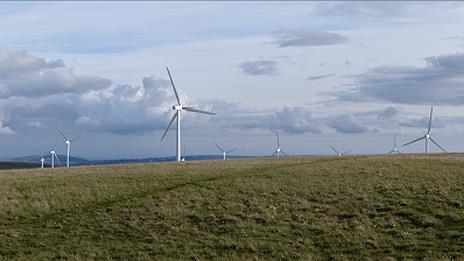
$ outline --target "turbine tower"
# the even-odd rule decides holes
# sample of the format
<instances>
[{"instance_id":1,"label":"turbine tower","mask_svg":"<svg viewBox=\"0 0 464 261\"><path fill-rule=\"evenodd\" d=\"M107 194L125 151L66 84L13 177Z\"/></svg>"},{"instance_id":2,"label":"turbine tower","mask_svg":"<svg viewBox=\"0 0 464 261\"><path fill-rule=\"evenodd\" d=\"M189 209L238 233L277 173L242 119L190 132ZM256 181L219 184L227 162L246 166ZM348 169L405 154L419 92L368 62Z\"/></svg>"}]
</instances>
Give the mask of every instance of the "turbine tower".
<instances>
[{"instance_id":1,"label":"turbine tower","mask_svg":"<svg viewBox=\"0 0 464 261\"><path fill-rule=\"evenodd\" d=\"M177 92L174 82L172 78L169 70L167 66L166 69L169 76L172 87L177 101L177 104L172 106L172 108L175 112L170 122L161 139L162 142L164 138L168 132L175 119L177 119L177 126L176 149L176 161L181 161L181 133L180 135L181 127L181 112L184 111L193 112L212 115L216 115L217 114L213 113L196 109L192 107L187 107L182 105L181 101Z\"/></svg>"},{"instance_id":2,"label":"turbine tower","mask_svg":"<svg viewBox=\"0 0 464 261\"><path fill-rule=\"evenodd\" d=\"M226 160L226 157L231 153L237 149L235 148L231 150L227 151L226 151L220 147L220 146L215 143L214 144L218 149L219 150L221 151L223 156L223 160Z\"/></svg>"},{"instance_id":3,"label":"turbine tower","mask_svg":"<svg viewBox=\"0 0 464 261\"><path fill-rule=\"evenodd\" d=\"M276 130L276 136L277 146L274 153L272 155L273 158L274 156L278 158L280 158L281 153L282 154L286 156L287 156L289 155L285 152L281 150L280 146L280 142L278 130Z\"/></svg>"},{"instance_id":4,"label":"turbine tower","mask_svg":"<svg viewBox=\"0 0 464 261\"><path fill-rule=\"evenodd\" d=\"M68 139L59 129L57 129L60 134L61 134L65 141L65 143L67 147L66 163L66 167L70 167L70 151L71 143L79 138L81 136L78 136L72 139Z\"/></svg>"},{"instance_id":5,"label":"turbine tower","mask_svg":"<svg viewBox=\"0 0 464 261\"><path fill-rule=\"evenodd\" d=\"M336 153L336 155L340 157L346 155L352 151L350 150L346 151L341 153L342 152L340 152L332 146L329 147Z\"/></svg>"},{"instance_id":6,"label":"turbine tower","mask_svg":"<svg viewBox=\"0 0 464 261\"><path fill-rule=\"evenodd\" d=\"M427 133L424 135L414 140L404 144L401 146L403 147L407 146L421 140L424 140L425 142L425 153L429 153L429 140L433 143L440 149L444 152L447 153L447 151L442 147L432 138L430 134L431 132L432 117L433 111L433 106L431 106L429 121Z\"/></svg>"},{"instance_id":7,"label":"turbine tower","mask_svg":"<svg viewBox=\"0 0 464 261\"><path fill-rule=\"evenodd\" d=\"M41 153L41 159L40 157L41 164L41 168L44 168L44 162L45 160L43 156L43 153Z\"/></svg>"},{"instance_id":8,"label":"turbine tower","mask_svg":"<svg viewBox=\"0 0 464 261\"><path fill-rule=\"evenodd\" d=\"M396 136L398 135L394 134L394 145L392 150L387 153L388 154L401 154L401 153L397 147L397 143Z\"/></svg>"}]
</instances>

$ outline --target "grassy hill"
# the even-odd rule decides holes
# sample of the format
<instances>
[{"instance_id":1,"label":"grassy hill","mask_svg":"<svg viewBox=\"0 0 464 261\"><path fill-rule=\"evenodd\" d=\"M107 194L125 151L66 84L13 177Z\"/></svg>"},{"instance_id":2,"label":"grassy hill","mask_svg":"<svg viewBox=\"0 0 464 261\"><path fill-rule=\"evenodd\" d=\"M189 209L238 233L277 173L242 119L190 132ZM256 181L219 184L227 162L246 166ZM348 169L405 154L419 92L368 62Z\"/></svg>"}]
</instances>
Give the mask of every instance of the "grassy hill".
<instances>
[{"instance_id":1,"label":"grassy hill","mask_svg":"<svg viewBox=\"0 0 464 261\"><path fill-rule=\"evenodd\" d=\"M253 159L175 163L127 165L4 171L0 171L0 257L12 259L44 259L59 258L82 259L296 259L380 259L391 258L464 259L464 155L436 156L403 156L395 157L316 157L277 159Z\"/></svg>"}]
</instances>

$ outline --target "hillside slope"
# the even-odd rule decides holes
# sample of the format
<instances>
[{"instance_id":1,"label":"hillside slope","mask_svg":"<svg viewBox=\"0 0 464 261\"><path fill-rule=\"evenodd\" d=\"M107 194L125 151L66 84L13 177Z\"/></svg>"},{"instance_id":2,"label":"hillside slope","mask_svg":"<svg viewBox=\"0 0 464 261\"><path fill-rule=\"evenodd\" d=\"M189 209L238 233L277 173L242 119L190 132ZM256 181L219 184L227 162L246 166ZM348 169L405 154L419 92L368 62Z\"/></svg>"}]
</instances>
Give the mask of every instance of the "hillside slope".
<instances>
[{"instance_id":1,"label":"hillside slope","mask_svg":"<svg viewBox=\"0 0 464 261\"><path fill-rule=\"evenodd\" d=\"M13 259L43 259L60 258L83 259L227 259L308 259L331 258L340 259L419 258L464 259L464 159L461 155L445 156L405 156L396 157L323 157L275 159L257 159L154 164L145 164L29 170L0 171L0 256Z\"/></svg>"}]
</instances>

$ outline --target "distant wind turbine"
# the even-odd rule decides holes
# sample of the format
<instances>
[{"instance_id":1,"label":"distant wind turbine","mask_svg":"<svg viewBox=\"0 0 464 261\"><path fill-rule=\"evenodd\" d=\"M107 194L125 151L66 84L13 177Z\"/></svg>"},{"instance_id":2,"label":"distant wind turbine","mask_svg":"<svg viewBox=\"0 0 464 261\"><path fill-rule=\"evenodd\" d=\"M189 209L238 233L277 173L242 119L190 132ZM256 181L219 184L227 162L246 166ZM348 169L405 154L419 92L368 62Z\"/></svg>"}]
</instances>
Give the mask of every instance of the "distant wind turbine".
<instances>
[{"instance_id":1,"label":"distant wind turbine","mask_svg":"<svg viewBox=\"0 0 464 261\"><path fill-rule=\"evenodd\" d=\"M221 151L223 156L223 160L226 160L226 157L231 153L237 149L235 148L231 150L227 151L226 151L220 147L220 146L215 143L214 144L218 149L219 150Z\"/></svg>"},{"instance_id":2,"label":"distant wind turbine","mask_svg":"<svg viewBox=\"0 0 464 261\"><path fill-rule=\"evenodd\" d=\"M282 151L280 147L280 140L278 130L276 130L276 136L277 146L274 153L272 155L273 158L274 156L278 158L280 158L281 153L282 154L286 156L289 156L286 152Z\"/></svg>"},{"instance_id":3,"label":"distant wind turbine","mask_svg":"<svg viewBox=\"0 0 464 261\"><path fill-rule=\"evenodd\" d=\"M56 147L57 141L56 141L54 146L50 152L51 154L51 168L55 168L55 157L58 163L60 162L58 156L56 154Z\"/></svg>"},{"instance_id":4,"label":"distant wind turbine","mask_svg":"<svg viewBox=\"0 0 464 261\"><path fill-rule=\"evenodd\" d=\"M70 149L71 143L81 137L79 136L78 136L72 139L68 139L59 129L57 129L60 134L61 134L65 141L65 143L67 147L66 163L66 167L70 167Z\"/></svg>"},{"instance_id":5,"label":"distant wind turbine","mask_svg":"<svg viewBox=\"0 0 464 261\"><path fill-rule=\"evenodd\" d=\"M352 151L350 150L346 151L341 153L342 152L340 152L332 146L329 147L336 153L336 155L340 157L346 155Z\"/></svg>"},{"instance_id":6,"label":"distant wind turbine","mask_svg":"<svg viewBox=\"0 0 464 261\"><path fill-rule=\"evenodd\" d=\"M44 163L45 159L44 158L43 153L41 153L41 159L40 157L41 164L41 168L44 168Z\"/></svg>"},{"instance_id":7,"label":"distant wind turbine","mask_svg":"<svg viewBox=\"0 0 464 261\"><path fill-rule=\"evenodd\" d=\"M433 143L440 149L444 152L447 153L447 151L442 147L432 138L430 134L431 132L432 118L433 110L433 106L431 106L429 121L427 133L424 135L414 140L404 144L401 146L403 147L407 146L421 140L425 140L425 153L429 153L429 140Z\"/></svg>"},{"instance_id":8,"label":"distant wind turbine","mask_svg":"<svg viewBox=\"0 0 464 261\"><path fill-rule=\"evenodd\" d=\"M397 147L396 134L394 134L394 145L392 150L387 153L388 154L401 154L401 153Z\"/></svg>"},{"instance_id":9,"label":"distant wind turbine","mask_svg":"<svg viewBox=\"0 0 464 261\"><path fill-rule=\"evenodd\" d=\"M169 76L172 87L177 101L177 105L172 106L172 108L175 112L172 118L161 139L161 141L162 141L168 132L175 119L177 118L177 127L176 150L176 159L177 161L181 161L181 134L180 136L181 127L180 122L181 124L181 111L185 110L186 111L200 113L204 114L215 115L215 113L213 113L196 109L192 107L187 107L182 105L181 101L177 92L174 82L172 78L169 70L167 66L166 68L167 72Z\"/></svg>"}]
</instances>

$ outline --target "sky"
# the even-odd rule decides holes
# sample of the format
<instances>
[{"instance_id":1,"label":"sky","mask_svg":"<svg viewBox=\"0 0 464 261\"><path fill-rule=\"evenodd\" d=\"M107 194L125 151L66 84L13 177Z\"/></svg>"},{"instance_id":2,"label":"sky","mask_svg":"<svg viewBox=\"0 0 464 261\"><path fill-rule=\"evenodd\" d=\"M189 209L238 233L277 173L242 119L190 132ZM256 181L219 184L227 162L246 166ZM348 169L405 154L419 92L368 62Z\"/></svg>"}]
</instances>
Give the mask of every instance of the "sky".
<instances>
[{"instance_id":1,"label":"sky","mask_svg":"<svg viewBox=\"0 0 464 261\"><path fill-rule=\"evenodd\" d=\"M58 153L65 154L65 144L57 129L61 130L69 137L82 136L71 146L71 154L89 159L106 159L175 156L175 128L171 129L162 143L160 139L172 116L175 99L166 70L168 65L184 104L217 113L213 116L185 112L182 118L182 140L187 155L218 154L214 142L227 149L237 148L238 155L271 155L275 148L275 130L280 129L282 149L291 155L331 155L330 144L342 151L351 149L354 154L378 154L387 152L393 148L393 135L397 134L399 145L426 134L430 106L435 105L431 136L450 152L464 151L464 142L461 138L464 128L464 4L459 2L372 2L276 2L180 2L0 2L0 132L0 158L5 159L48 152L56 143ZM401 149L405 152L423 152L423 141Z\"/></svg>"}]
</instances>

